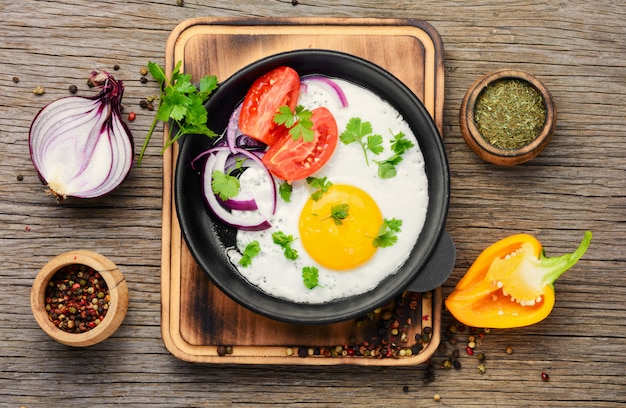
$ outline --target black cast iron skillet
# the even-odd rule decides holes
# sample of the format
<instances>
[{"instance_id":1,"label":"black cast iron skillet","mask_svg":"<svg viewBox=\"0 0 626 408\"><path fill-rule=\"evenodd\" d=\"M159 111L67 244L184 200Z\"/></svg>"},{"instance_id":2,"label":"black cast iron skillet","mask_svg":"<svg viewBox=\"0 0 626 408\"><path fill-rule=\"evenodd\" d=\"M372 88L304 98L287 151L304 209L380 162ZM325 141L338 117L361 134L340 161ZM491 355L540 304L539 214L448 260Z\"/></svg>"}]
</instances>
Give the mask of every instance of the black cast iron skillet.
<instances>
[{"instance_id":1,"label":"black cast iron skillet","mask_svg":"<svg viewBox=\"0 0 626 408\"><path fill-rule=\"evenodd\" d=\"M372 90L393 105L408 122L424 155L428 184L429 203L424 227L407 261L397 272L386 279L370 292L321 304L301 304L270 296L251 284L239 274L226 255L227 249L235 247L236 231L216 220L204 203L200 173L190 166L191 161L214 142L205 136L195 135L186 136L180 146L175 177L175 204L184 239L197 264L223 292L240 304L255 312L280 321L302 324L326 324L360 316L387 303L404 290L423 292L431 290L442 284L451 272L455 257L455 247L450 237L444 230L449 201L449 172L447 159L441 137L429 114L418 98L400 81L383 69L358 57L333 51L308 49L277 54L258 61L244 68L222 83L206 104L209 115L208 127L219 134L225 129L232 110L243 100L248 89L258 77L276 67L285 65L293 68L302 76L317 74L343 78Z\"/></svg>"}]
</instances>

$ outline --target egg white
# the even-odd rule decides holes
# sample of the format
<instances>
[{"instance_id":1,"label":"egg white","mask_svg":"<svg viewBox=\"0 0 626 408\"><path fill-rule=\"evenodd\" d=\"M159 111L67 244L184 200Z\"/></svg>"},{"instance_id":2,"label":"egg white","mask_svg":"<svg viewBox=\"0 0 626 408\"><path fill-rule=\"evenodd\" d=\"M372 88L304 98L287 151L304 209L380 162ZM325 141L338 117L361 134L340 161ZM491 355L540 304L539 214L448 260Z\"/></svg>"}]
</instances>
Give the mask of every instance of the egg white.
<instances>
[{"instance_id":1,"label":"egg white","mask_svg":"<svg viewBox=\"0 0 626 408\"><path fill-rule=\"evenodd\" d=\"M343 90L348 100L348 107L341 107L337 99L323 86L308 85L306 93L301 94L299 103L309 109L324 105L334 114L340 135L344 130L350 118L357 117L372 124L373 132L384 137L384 150L378 157L368 152L369 167L366 163L362 148L356 143L346 145L339 141L335 151L328 163L312 176L325 177L334 184L346 184L358 187L369 193L378 205L384 218L402 220L402 229L394 246L378 249L373 257L364 265L348 271L333 271L318 265L307 253L299 239L298 223L301 211L313 190L304 180L294 181L291 202L286 202L279 198L276 213L268 218L273 228L262 231L237 231L237 249L229 252L229 257L242 276L267 294L299 303L321 303L367 292L373 289L386 277L395 273L408 257L423 227L428 203L428 192L423 155L409 126L392 106L370 91L342 79L333 79ZM397 175L390 179L382 179L377 175L378 167L372 160L383 160L392 155L390 141L397 132L403 132L416 146L403 154L403 160L397 167ZM249 169L242 175L241 183L253 191L262 212L268 210L261 205L269 203L272 198L266 195L268 190L260 170ZM296 238L291 247L298 251L299 257L294 261L286 259L281 248L272 241L272 232L281 231ZM255 240L259 242L261 251L248 267L241 267L238 262L246 245ZM319 286L309 290L303 285L302 270L304 266L316 266L319 271Z\"/></svg>"}]
</instances>

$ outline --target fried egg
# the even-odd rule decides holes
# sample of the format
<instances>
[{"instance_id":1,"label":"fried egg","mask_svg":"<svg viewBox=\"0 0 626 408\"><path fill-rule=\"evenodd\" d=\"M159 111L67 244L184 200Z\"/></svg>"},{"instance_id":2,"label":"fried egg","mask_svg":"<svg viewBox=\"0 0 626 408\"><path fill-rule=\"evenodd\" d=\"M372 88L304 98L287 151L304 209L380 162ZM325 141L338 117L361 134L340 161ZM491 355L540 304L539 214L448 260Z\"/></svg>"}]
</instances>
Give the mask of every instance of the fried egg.
<instances>
[{"instance_id":1,"label":"fried egg","mask_svg":"<svg viewBox=\"0 0 626 408\"><path fill-rule=\"evenodd\" d=\"M367 162L361 145L356 143L346 144L339 141L331 160L313 176L319 178L326 177L333 185L317 202L311 198L314 189L304 180L293 181L290 202L278 198L276 213L268 218L272 228L261 231L237 231L237 247L229 251L230 260L243 277L269 295L298 303L322 303L368 292L399 269L407 259L424 225L428 203L428 186L423 155L408 124L391 105L369 90L341 79L333 79L345 93L348 103L344 108L326 87L309 84L306 92L301 94L299 103L309 110L322 105L333 111L340 135L351 118L358 117L371 123L374 134L382 135L384 151L378 155L369 154ZM394 134L402 132L416 145L403 154L395 177L387 179L380 178L375 160L384 160L393 154L390 145ZM260 211L268 211L262 204L271 202L272 197L260 195L267 194L267 180L260 169L249 168L240 178L240 183L255 194ZM402 221L401 231L397 235L397 241L393 246L377 248L372 244L384 220L394 218ZM296 260L286 259L283 249L273 241L272 234L279 231L294 238L291 247L299 253ZM243 267L238 263L247 245L258 240L261 250L248 267ZM315 266L318 270L318 286L310 289L303 284L302 268ZM338 203L347 203L350 210L339 226L331 216L332 206Z\"/></svg>"}]
</instances>

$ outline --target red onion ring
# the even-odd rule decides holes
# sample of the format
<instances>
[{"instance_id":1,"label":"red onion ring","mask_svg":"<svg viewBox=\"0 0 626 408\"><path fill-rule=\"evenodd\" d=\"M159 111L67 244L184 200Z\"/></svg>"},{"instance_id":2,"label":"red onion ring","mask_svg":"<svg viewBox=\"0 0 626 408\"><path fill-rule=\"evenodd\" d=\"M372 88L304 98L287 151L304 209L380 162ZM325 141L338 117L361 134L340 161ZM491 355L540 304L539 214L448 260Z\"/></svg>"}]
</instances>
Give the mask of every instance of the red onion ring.
<instances>
[{"instance_id":1,"label":"red onion ring","mask_svg":"<svg viewBox=\"0 0 626 408\"><path fill-rule=\"evenodd\" d=\"M273 198L270 210L271 215L275 214L277 202L277 194L274 179L256 154L237 147L217 146L202 153L195 158L192 163L204 156L208 156L202 171L202 178L203 194L209 208L222 222L233 227L244 230L262 230L271 227L267 216L258 212L258 205L252 196L246 191L240 193L241 198L238 196L225 201L219 199L213 192L211 185L213 171L218 170L226 172L227 161L232 160L233 155L246 158L263 170L264 174L270 182L271 194Z\"/></svg>"},{"instance_id":2,"label":"red onion ring","mask_svg":"<svg viewBox=\"0 0 626 408\"><path fill-rule=\"evenodd\" d=\"M342 107L348 106L348 102L347 98L345 94L341 88L336 82L329 78L324 76L315 75L302 78L301 81L305 86L304 89L308 90L308 86L313 83L325 89L337 97L339 102Z\"/></svg>"}]
</instances>

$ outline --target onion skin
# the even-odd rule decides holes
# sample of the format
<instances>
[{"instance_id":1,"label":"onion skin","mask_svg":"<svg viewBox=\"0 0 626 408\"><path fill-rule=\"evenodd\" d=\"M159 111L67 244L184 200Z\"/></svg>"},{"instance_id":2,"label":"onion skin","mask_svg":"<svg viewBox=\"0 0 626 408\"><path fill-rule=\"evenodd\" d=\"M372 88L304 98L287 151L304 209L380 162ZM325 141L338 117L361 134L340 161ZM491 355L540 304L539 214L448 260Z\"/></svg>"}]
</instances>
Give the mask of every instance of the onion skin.
<instances>
[{"instance_id":1,"label":"onion skin","mask_svg":"<svg viewBox=\"0 0 626 408\"><path fill-rule=\"evenodd\" d=\"M134 143L132 133L121 117L121 102L124 89L123 82L115 80L112 75L104 71L93 71L89 78L95 87L101 88L100 92L93 97L75 96L67 96L48 103L37 114L31 124L29 135L29 148L32 162L43 184L47 185L49 191L60 203L70 196L80 198L97 198L108 194L117 188L126 178L132 167L134 154Z\"/></svg>"}]
</instances>

